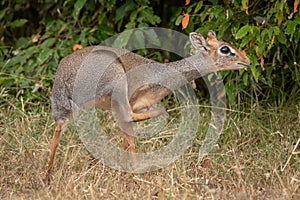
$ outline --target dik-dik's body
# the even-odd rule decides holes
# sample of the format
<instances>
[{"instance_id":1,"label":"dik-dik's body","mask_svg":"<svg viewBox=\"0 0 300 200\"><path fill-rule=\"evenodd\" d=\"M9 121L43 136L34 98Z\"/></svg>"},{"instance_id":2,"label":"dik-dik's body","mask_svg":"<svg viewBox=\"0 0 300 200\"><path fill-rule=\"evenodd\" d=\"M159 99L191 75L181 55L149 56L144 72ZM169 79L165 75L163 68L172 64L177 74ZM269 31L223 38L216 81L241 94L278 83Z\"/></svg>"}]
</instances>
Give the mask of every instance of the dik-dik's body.
<instances>
[{"instance_id":1,"label":"dik-dik's body","mask_svg":"<svg viewBox=\"0 0 300 200\"><path fill-rule=\"evenodd\" d=\"M176 81L170 87L166 87L156 84L147 84L137 87L136 79L140 78L144 72L137 70L140 65L158 64L154 61L140 56L127 50L101 46L92 46L77 51L62 60L57 70L52 92L52 104L53 114L56 125L54 136L52 141L50 159L48 164L47 175L49 177L53 164L54 159L61 135L68 123L72 118L74 110L78 107L90 106L94 106L109 110L113 105L116 112L123 138L123 149L129 151L134 151L135 147L135 140L131 122L144 120L164 114L166 110L160 109L143 111L143 109L151 107L162 99L173 89L178 88L187 82ZM213 31L209 31L206 40L202 35L195 33L190 33L190 40L193 46L198 50L197 54L185 59L179 61L166 64L160 64L158 67L171 69L179 73L188 81L193 80L208 73L216 71L240 69L250 65L250 61L243 51L239 51L233 46L217 39ZM112 95L119 80L123 80L121 84L121 101L112 99ZM162 80L168 81L171 77L164 74L152 74ZM127 76L131 71L135 71L132 76Z\"/></svg>"}]
</instances>

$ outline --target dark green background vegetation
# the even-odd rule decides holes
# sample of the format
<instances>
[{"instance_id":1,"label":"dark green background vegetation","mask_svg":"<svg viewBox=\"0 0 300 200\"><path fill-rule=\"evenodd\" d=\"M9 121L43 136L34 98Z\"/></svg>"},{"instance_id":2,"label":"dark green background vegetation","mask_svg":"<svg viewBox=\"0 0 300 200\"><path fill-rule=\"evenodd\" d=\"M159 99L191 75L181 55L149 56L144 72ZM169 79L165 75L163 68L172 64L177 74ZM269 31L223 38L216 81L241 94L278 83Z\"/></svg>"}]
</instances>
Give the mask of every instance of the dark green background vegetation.
<instances>
[{"instance_id":1,"label":"dark green background vegetation","mask_svg":"<svg viewBox=\"0 0 300 200\"><path fill-rule=\"evenodd\" d=\"M65 56L72 53L72 45L79 44L85 46L97 44L109 37L128 29L153 26L169 28L187 34L194 31L204 34L210 29L216 31L219 38L231 42L240 48L246 50L253 63L249 70L230 72L222 72L230 105L235 106L246 99L249 106L258 105L285 106L295 102L298 98L300 79L300 58L299 37L300 17L299 12L294 13L294 1L274 0L230 0L220 1L216 0L198 1L192 1L186 6L184 1L112 0L99 0L55 1L41 0L37 1L15 0L5 0L0 2L0 87L1 95L7 99L0 102L5 104L8 98L18 97L29 103L41 102L46 104L50 102L50 92L54 74L60 60ZM189 26L182 31L181 22L184 13L188 13L190 17ZM163 55L157 57L163 60Z\"/></svg>"}]
</instances>

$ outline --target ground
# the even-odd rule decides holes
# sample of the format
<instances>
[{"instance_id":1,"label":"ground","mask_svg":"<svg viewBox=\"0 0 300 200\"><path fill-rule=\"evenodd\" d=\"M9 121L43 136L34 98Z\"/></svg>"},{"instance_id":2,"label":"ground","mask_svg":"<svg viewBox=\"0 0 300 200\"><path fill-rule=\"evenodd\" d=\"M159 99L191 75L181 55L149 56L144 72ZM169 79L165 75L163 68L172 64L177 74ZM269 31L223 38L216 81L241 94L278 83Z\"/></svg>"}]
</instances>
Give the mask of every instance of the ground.
<instances>
[{"instance_id":1,"label":"ground","mask_svg":"<svg viewBox=\"0 0 300 200\"><path fill-rule=\"evenodd\" d=\"M49 154L50 143L55 126L51 114L50 106L38 104L28 105L18 106L19 101L6 102L8 104L2 104L0 118L0 149L0 199L300 199L300 151L299 136L300 116L299 105L289 106L282 108L269 107L265 108L255 105L248 111L228 109L223 133L208 155L198 163L198 151L202 140L199 135L193 140L192 144L179 159L165 168L155 171L137 174L122 172L109 168L93 157L86 149L79 137L74 124L71 124L66 132L62 137L55 163L51 185L45 185L43 181ZM203 117L199 132L209 124L208 120ZM143 142L140 142L138 148L143 150ZM201 113L205 116L208 112L204 109Z\"/></svg>"}]
</instances>

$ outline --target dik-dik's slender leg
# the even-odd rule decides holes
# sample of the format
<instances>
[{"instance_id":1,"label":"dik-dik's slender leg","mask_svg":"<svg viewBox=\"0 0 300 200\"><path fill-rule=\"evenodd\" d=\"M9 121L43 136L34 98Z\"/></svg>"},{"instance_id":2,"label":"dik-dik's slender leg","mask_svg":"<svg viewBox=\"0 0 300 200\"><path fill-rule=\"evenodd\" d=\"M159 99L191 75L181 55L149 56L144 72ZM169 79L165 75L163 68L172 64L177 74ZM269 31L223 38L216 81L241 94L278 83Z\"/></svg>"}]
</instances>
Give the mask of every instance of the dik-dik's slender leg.
<instances>
[{"instance_id":1,"label":"dik-dik's slender leg","mask_svg":"<svg viewBox=\"0 0 300 200\"><path fill-rule=\"evenodd\" d=\"M128 151L132 153L136 152L135 151L135 137L126 133L127 132L122 131L122 146L123 150Z\"/></svg>"},{"instance_id":2,"label":"dik-dik's slender leg","mask_svg":"<svg viewBox=\"0 0 300 200\"><path fill-rule=\"evenodd\" d=\"M158 109L154 110L150 110L140 113L133 113L132 111L131 116L133 122L137 122L145 120L152 118L154 118L164 114L166 114L166 113L165 109Z\"/></svg>"},{"instance_id":3,"label":"dik-dik's slender leg","mask_svg":"<svg viewBox=\"0 0 300 200\"><path fill-rule=\"evenodd\" d=\"M65 119L66 120L60 120L56 125L55 131L53 137L51 144L50 151L50 156L47 168L45 180L46 181L49 183L50 181L50 177L53 166L54 161L56 152L58 147L61 135L65 129L68 124L69 120Z\"/></svg>"},{"instance_id":4,"label":"dik-dik's slender leg","mask_svg":"<svg viewBox=\"0 0 300 200\"><path fill-rule=\"evenodd\" d=\"M149 110L145 112L141 112L137 113L133 112L132 108L129 102L128 91L128 85L127 78L126 76L122 78L120 78L118 83L117 83L113 93L111 101L113 103L111 104L112 110L116 111L117 119L118 120L122 133L122 139L123 137L122 145L124 150L127 151L134 152L135 150L135 139L133 130L132 125L131 123L145 120L162 115L163 114L167 112L163 109L151 110Z\"/></svg>"},{"instance_id":5,"label":"dik-dik's slender leg","mask_svg":"<svg viewBox=\"0 0 300 200\"><path fill-rule=\"evenodd\" d=\"M128 167L132 164L134 166L138 165L137 164L136 158L134 152L135 152L136 144L136 140L133 129L132 124L134 122L145 120L150 118L159 116L160 115L165 113L165 110L163 109L156 110L152 110L140 113L134 113L131 108L128 101L126 102L118 102L113 103L113 108L116 113L116 116L118 120L121 131L122 137L122 147L125 152L122 153L121 158L123 167ZM128 159L130 154L131 160ZM125 96L125 101L126 101L126 97Z\"/></svg>"},{"instance_id":6,"label":"dik-dik's slender leg","mask_svg":"<svg viewBox=\"0 0 300 200\"><path fill-rule=\"evenodd\" d=\"M129 164L133 164L133 166L137 165L135 154L131 154L131 159L132 157L131 163L128 159L128 152L133 153L135 152L136 146L136 139L134 135L134 131L132 125L133 121L134 122L145 120L154 117L158 116L165 113L165 110L161 109L162 110L153 110L141 113L133 113L130 107L128 105L128 113L125 113L125 115L121 112L117 112L117 117L119 122L120 130L121 128L122 140L122 147L125 152L122 155L122 165L125 167L131 165ZM130 118L131 116L131 120L128 121L128 114Z\"/></svg>"},{"instance_id":7,"label":"dik-dik's slender leg","mask_svg":"<svg viewBox=\"0 0 300 200\"><path fill-rule=\"evenodd\" d=\"M133 153L135 152L135 140L133 128L132 126L132 122L123 122L125 121L119 123L120 127L122 136L122 147L124 151L127 151Z\"/></svg>"}]
</instances>

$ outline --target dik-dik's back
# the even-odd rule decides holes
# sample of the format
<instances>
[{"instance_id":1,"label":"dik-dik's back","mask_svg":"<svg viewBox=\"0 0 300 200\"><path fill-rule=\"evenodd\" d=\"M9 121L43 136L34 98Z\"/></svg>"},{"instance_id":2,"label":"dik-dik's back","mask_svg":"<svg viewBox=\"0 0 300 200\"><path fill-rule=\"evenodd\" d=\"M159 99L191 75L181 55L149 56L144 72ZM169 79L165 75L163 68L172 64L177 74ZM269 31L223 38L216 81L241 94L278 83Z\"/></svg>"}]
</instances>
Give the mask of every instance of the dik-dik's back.
<instances>
[{"instance_id":1,"label":"dik-dik's back","mask_svg":"<svg viewBox=\"0 0 300 200\"><path fill-rule=\"evenodd\" d=\"M103 46L91 46L77 51L63 59L60 63L56 74L52 92L52 104L53 114L56 122L61 119L70 117L71 112L74 107L79 107L97 98L99 106L105 109L110 109L110 97L115 86L115 82L125 75L130 69L144 64L148 64L155 61L147 59L125 49L120 49ZM78 94L73 96L74 89Z\"/></svg>"}]
</instances>

